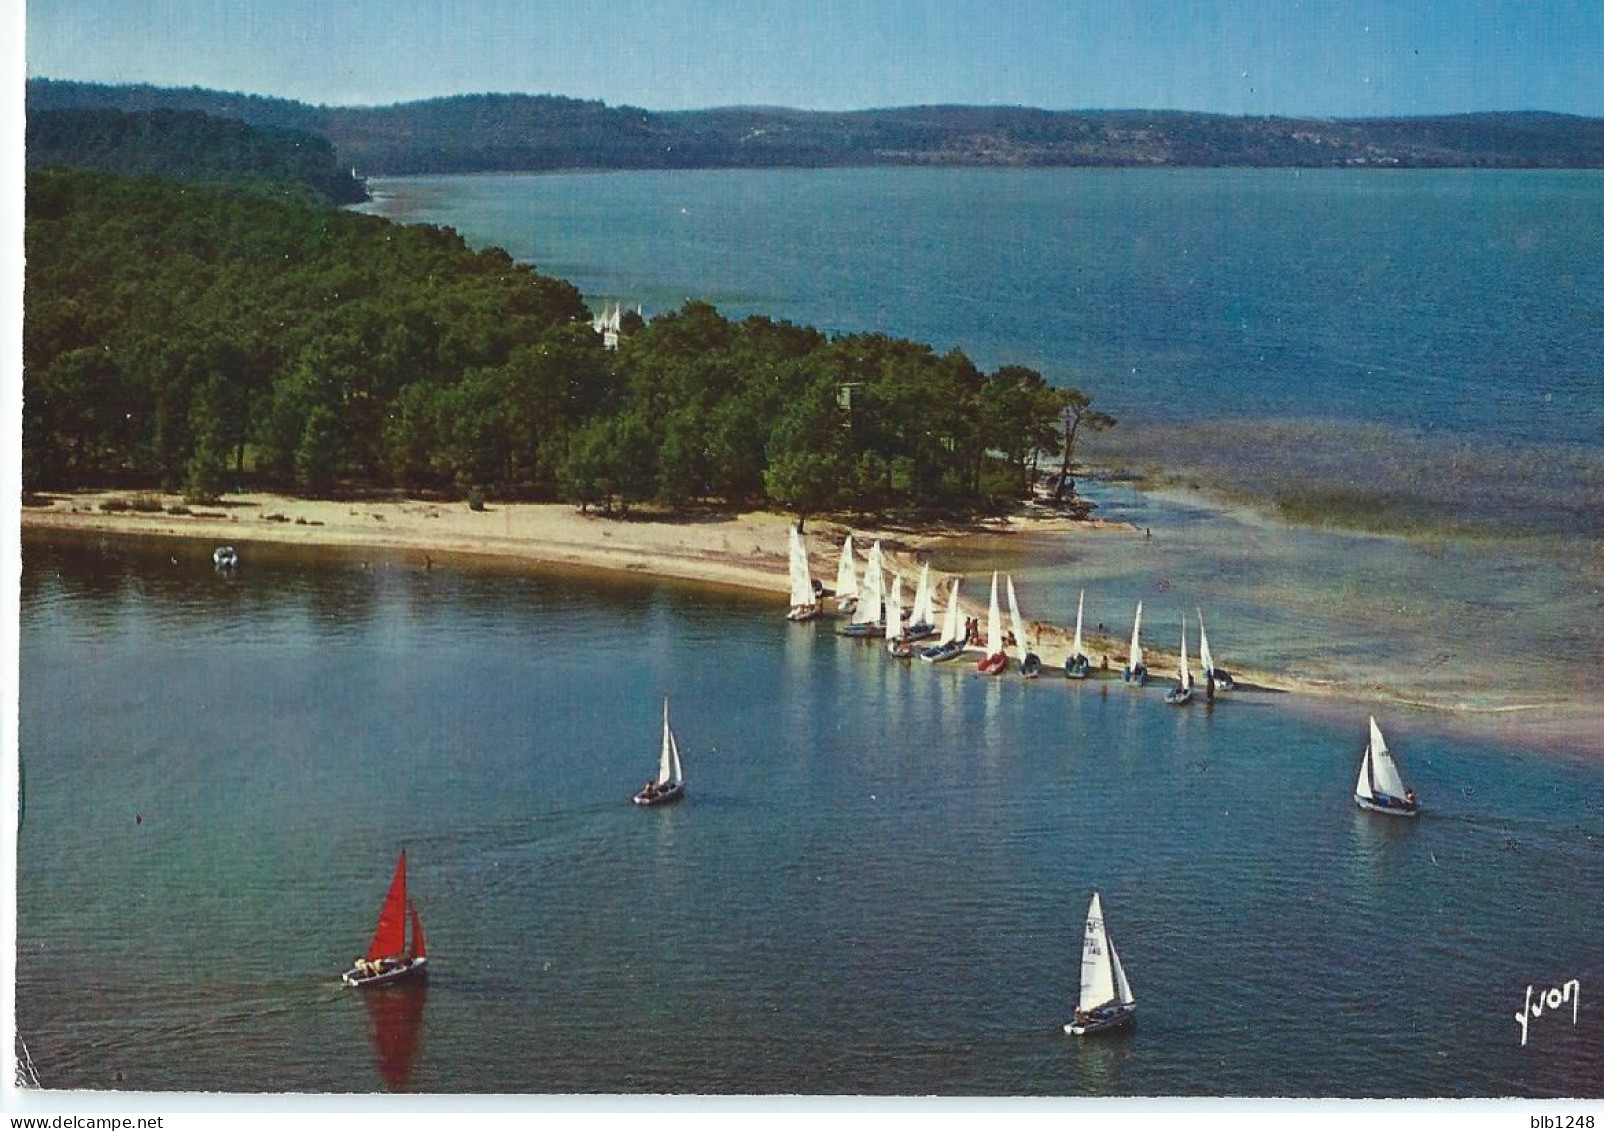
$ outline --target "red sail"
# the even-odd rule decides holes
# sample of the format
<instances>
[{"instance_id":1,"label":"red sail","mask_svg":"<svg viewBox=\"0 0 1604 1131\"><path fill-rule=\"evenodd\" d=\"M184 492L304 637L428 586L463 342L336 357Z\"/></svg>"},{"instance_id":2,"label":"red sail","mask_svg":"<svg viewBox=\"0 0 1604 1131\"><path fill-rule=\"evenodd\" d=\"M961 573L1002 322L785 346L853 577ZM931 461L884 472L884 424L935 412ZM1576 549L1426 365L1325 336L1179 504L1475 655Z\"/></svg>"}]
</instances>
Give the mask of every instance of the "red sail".
<instances>
[{"instance_id":1,"label":"red sail","mask_svg":"<svg viewBox=\"0 0 1604 1131\"><path fill-rule=\"evenodd\" d=\"M412 938L412 944L411 957L426 957L425 937L419 916L414 905L409 900L408 907L411 922Z\"/></svg>"},{"instance_id":2,"label":"red sail","mask_svg":"<svg viewBox=\"0 0 1604 1131\"><path fill-rule=\"evenodd\" d=\"M403 849L372 940L365 956L369 961L387 957L398 957L405 948L406 872L406 855Z\"/></svg>"}]
</instances>

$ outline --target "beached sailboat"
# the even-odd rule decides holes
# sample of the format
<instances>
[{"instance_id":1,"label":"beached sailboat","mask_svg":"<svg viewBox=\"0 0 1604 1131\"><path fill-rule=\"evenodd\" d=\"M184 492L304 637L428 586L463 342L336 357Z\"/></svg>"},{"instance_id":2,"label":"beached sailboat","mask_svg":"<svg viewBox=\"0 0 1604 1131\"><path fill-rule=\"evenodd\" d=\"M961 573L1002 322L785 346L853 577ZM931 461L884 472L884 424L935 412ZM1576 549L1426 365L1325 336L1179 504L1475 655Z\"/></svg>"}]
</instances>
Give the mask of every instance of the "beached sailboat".
<instances>
[{"instance_id":1,"label":"beached sailboat","mask_svg":"<svg viewBox=\"0 0 1604 1131\"><path fill-rule=\"evenodd\" d=\"M1019 660L1021 673L1025 678L1037 678L1041 669L1041 661L1039 656L1030 650L1025 623L1020 612L1011 573L1006 580L1006 586L1012 630L1015 642L1016 654Z\"/></svg>"},{"instance_id":2,"label":"beached sailboat","mask_svg":"<svg viewBox=\"0 0 1604 1131\"><path fill-rule=\"evenodd\" d=\"M1008 658L1004 649L996 572L994 571L992 579L988 615L985 655L977 665L978 670L984 674L999 674L1006 670Z\"/></svg>"},{"instance_id":3,"label":"beached sailboat","mask_svg":"<svg viewBox=\"0 0 1604 1131\"><path fill-rule=\"evenodd\" d=\"M424 975L427 962L426 945L421 922L415 907L408 898L406 853L404 849L400 855L374 934L365 954L354 959L351 968L342 974L342 982L349 987L368 987L394 982L404 978ZM407 940L409 921L411 929L411 944Z\"/></svg>"},{"instance_id":4,"label":"beached sailboat","mask_svg":"<svg viewBox=\"0 0 1604 1131\"><path fill-rule=\"evenodd\" d=\"M914 653L913 643L906 638L903 622L902 605L902 580L899 574L894 577L886 607L885 628L887 652L895 658L904 659L911 658Z\"/></svg>"},{"instance_id":5,"label":"beached sailboat","mask_svg":"<svg viewBox=\"0 0 1604 1131\"><path fill-rule=\"evenodd\" d=\"M1118 956L1104 923L1099 894L1093 893L1085 926L1078 1004L1072 1020L1064 1025L1064 1032L1078 1036L1106 1030L1134 1021L1135 1001Z\"/></svg>"},{"instance_id":6,"label":"beached sailboat","mask_svg":"<svg viewBox=\"0 0 1604 1131\"><path fill-rule=\"evenodd\" d=\"M863 576L860 596L851 622L837 632L842 635L858 637L877 637L883 634L882 624L884 583L883 572L883 556L880 544L877 540L870 551Z\"/></svg>"},{"instance_id":7,"label":"beached sailboat","mask_svg":"<svg viewBox=\"0 0 1604 1131\"><path fill-rule=\"evenodd\" d=\"M1420 811L1414 792L1406 787L1375 719L1372 715L1369 720L1370 732L1359 771L1355 794L1356 805L1364 809L1398 816L1414 816Z\"/></svg>"},{"instance_id":8,"label":"beached sailboat","mask_svg":"<svg viewBox=\"0 0 1604 1131\"><path fill-rule=\"evenodd\" d=\"M223 571L235 570L239 565L239 556L234 547L225 545L214 548L213 557L214 568Z\"/></svg>"},{"instance_id":9,"label":"beached sailboat","mask_svg":"<svg viewBox=\"0 0 1604 1131\"><path fill-rule=\"evenodd\" d=\"M648 782L632 798L634 805L649 806L671 803L682 799L685 794L685 778L682 769L677 741L669 723L668 701L665 697L663 712L662 736L660 752L659 772L656 779Z\"/></svg>"},{"instance_id":10,"label":"beached sailboat","mask_svg":"<svg viewBox=\"0 0 1604 1131\"><path fill-rule=\"evenodd\" d=\"M849 613L853 611L856 605L859 594L852 540L850 532L843 543L839 559L834 595L838 609L842 612Z\"/></svg>"},{"instance_id":11,"label":"beached sailboat","mask_svg":"<svg viewBox=\"0 0 1604 1131\"><path fill-rule=\"evenodd\" d=\"M1214 691L1230 691L1235 689L1236 685L1231 673L1215 666L1207 636L1202 613L1199 607L1198 612L1200 631L1200 644L1199 657L1205 681L1211 696Z\"/></svg>"},{"instance_id":12,"label":"beached sailboat","mask_svg":"<svg viewBox=\"0 0 1604 1131\"><path fill-rule=\"evenodd\" d=\"M910 642L924 639L936 633L936 626L933 605L933 595L929 578L929 563L923 563L913 605L904 634Z\"/></svg>"},{"instance_id":13,"label":"beached sailboat","mask_svg":"<svg viewBox=\"0 0 1604 1131\"><path fill-rule=\"evenodd\" d=\"M959 579L955 578L951 584L947 606L943 621L941 634L936 645L923 649L919 654L921 659L931 662L942 662L952 660L962 653L965 645L961 635L959 624Z\"/></svg>"},{"instance_id":14,"label":"beached sailboat","mask_svg":"<svg viewBox=\"0 0 1604 1131\"><path fill-rule=\"evenodd\" d=\"M1184 705L1191 702L1193 695L1193 679L1188 660L1186 632L1186 627L1183 614L1181 633L1180 653L1176 684L1164 694L1165 702L1174 705Z\"/></svg>"},{"instance_id":15,"label":"beached sailboat","mask_svg":"<svg viewBox=\"0 0 1604 1131\"><path fill-rule=\"evenodd\" d=\"M790 607L786 618L794 623L816 619L820 614L820 605L814 589L805 548L795 526L789 528L789 567Z\"/></svg>"},{"instance_id":16,"label":"beached sailboat","mask_svg":"<svg viewBox=\"0 0 1604 1131\"><path fill-rule=\"evenodd\" d=\"M1148 679L1148 672L1142 661L1143 657L1140 642L1140 628L1142 608L1142 601L1137 604L1130 649L1129 662L1122 671L1122 677L1128 683L1133 683L1139 686L1144 686Z\"/></svg>"},{"instance_id":17,"label":"beached sailboat","mask_svg":"<svg viewBox=\"0 0 1604 1131\"><path fill-rule=\"evenodd\" d=\"M1084 651L1082 632L1082 623L1084 607L1084 589L1081 589L1078 603L1075 635L1069 654L1065 662L1065 673L1067 678L1076 679L1087 679L1091 671L1091 661Z\"/></svg>"}]
</instances>

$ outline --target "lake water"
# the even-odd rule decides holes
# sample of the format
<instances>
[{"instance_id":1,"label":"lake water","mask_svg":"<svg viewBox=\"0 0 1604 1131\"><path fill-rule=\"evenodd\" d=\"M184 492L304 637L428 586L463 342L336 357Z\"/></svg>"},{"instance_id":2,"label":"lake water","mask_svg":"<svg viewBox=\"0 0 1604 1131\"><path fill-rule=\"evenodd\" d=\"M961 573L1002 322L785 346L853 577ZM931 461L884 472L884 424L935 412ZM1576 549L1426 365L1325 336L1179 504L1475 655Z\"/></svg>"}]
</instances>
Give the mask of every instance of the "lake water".
<instances>
[{"instance_id":1,"label":"lake water","mask_svg":"<svg viewBox=\"0 0 1604 1131\"><path fill-rule=\"evenodd\" d=\"M1467 738L1406 712L1382 716L1391 744L1429 811L1413 822L1360 814L1350 802L1366 710L1254 694L1181 710L1115 683L980 678L969 665L903 665L822 625L789 626L774 602L704 590L498 567L247 545L238 577L214 574L207 544L30 534L25 538L20 640L20 745L24 775L18 870L17 1024L47 1086L171 1090L1429 1096L1604 1095L1604 922L1604 772L1596 763ZM341 989L337 974L366 943L398 852L404 845L432 956L428 985L378 994ZM1140 1006L1134 1030L1076 1041L1060 1032L1077 986L1081 921L1096 889ZM670 698L691 791L683 805L643 812L627 799L655 764L662 697ZM1515 1017L1527 995L1576 979L1581 1004L1531 1018L1525 1046Z\"/></svg>"},{"instance_id":2,"label":"lake water","mask_svg":"<svg viewBox=\"0 0 1604 1131\"><path fill-rule=\"evenodd\" d=\"M842 169L434 177L374 180L371 211L397 219L451 225L475 245L494 244L578 285L596 306L617 300L651 315L700 297L735 317L753 313L812 324L830 332L882 331L964 351L987 368L1019 362L1092 392L1098 404L1132 426L1201 421L1300 420L1335 462L1327 477L1364 484L1374 470L1351 459L1356 420L1385 429L1386 447L1424 456L1462 492L1506 467L1559 492L1589 489L1594 507L1604 502L1604 402L1599 332L1604 325L1604 173L1593 171L1491 171ZM1211 426L1235 464L1264 457L1251 429ZM1468 468L1440 458L1471 437ZM1403 467L1388 480L1419 491ZM1312 438L1302 435L1298 455L1307 464ZM1550 458L1520 461L1534 447Z\"/></svg>"}]
</instances>

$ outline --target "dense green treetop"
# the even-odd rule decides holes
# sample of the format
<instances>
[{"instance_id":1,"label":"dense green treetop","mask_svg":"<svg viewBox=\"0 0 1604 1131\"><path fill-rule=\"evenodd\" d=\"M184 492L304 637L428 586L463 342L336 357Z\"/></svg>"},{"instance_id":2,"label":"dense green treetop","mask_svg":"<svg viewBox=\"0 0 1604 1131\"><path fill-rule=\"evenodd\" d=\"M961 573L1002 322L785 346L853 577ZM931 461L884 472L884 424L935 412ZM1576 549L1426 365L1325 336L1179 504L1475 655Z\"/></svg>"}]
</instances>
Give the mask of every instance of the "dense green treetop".
<instances>
[{"instance_id":1,"label":"dense green treetop","mask_svg":"<svg viewBox=\"0 0 1604 1131\"><path fill-rule=\"evenodd\" d=\"M757 317L735 322L699 301L649 320L626 319L621 348L606 351L575 288L512 261L501 249L471 250L453 231L159 181L52 170L28 178L24 350L24 480L30 489L109 482L180 484L198 498L249 477L319 495L344 487L386 486L569 499L610 509L652 500L668 505L773 503L797 511L994 507L1027 492L1038 460L1063 446L1067 407L1088 403L1083 393L1050 387L1035 370L1012 366L983 374L959 351L940 356L924 344L872 333L831 338L813 329Z\"/></svg>"},{"instance_id":2,"label":"dense green treetop","mask_svg":"<svg viewBox=\"0 0 1604 1131\"><path fill-rule=\"evenodd\" d=\"M255 126L198 112L161 109L137 112L85 108L35 111L28 114L26 162L29 169L63 167L225 186L239 193L307 195L340 205L368 199L364 186L337 159L330 141L314 134L270 126Z\"/></svg>"}]
</instances>

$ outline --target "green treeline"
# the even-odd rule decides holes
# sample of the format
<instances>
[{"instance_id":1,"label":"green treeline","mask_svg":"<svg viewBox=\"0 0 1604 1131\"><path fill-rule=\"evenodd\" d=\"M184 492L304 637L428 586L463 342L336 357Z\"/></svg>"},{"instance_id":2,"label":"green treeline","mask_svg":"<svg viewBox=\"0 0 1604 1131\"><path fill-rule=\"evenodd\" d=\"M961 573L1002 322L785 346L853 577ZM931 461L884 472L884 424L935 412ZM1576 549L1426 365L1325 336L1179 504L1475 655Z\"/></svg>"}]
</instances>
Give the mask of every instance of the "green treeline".
<instances>
[{"instance_id":1,"label":"green treeline","mask_svg":"<svg viewBox=\"0 0 1604 1131\"><path fill-rule=\"evenodd\" d=\"M224 186L233 191L272 195L291 193L338 204L367 200L366 188L340 164L329 141L313 134L268 126L254 126L193 111L157 110L134 112L88 108L30 111L26 126L26 162L29 169L62 167Z\"/></svg>"},{"instance_id":2,"label":"green treeline","mask_svg":"<svg viewBox=\"0 0 1604 1131\"><path fill-rule=\"evenodd\" d=\"M500 248L474 252L450 229L408 226L328 208L238 196L167 183L57 170L29 175L24 350L24 486L30 490L108 483L163 484L202 499L246 480L317 494L363 486L565 499L600 506L776 503L806 514L839 508L979 507L1023 493L1042 453L1061 454L1064 420L1104 422L1079 393L1049 387L1037 371L1011 366L984 374L961 354L877 334L830 339L815 330L755 317L734 323L700 302L645 322L626 316L621 348L606 351L576 288L514 263Z\"/></svg>"}]
</instances>

